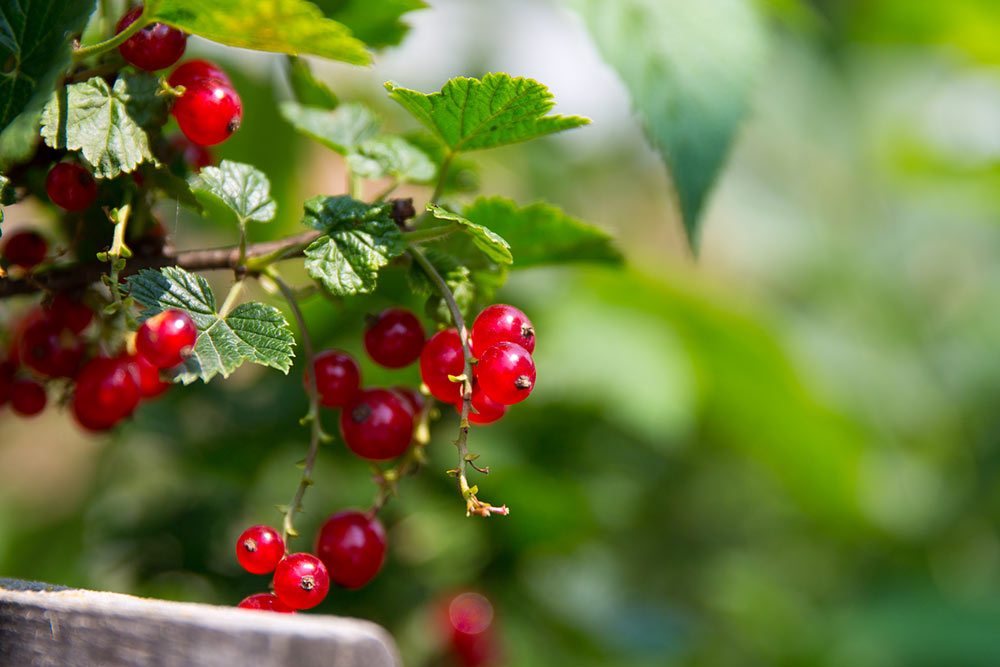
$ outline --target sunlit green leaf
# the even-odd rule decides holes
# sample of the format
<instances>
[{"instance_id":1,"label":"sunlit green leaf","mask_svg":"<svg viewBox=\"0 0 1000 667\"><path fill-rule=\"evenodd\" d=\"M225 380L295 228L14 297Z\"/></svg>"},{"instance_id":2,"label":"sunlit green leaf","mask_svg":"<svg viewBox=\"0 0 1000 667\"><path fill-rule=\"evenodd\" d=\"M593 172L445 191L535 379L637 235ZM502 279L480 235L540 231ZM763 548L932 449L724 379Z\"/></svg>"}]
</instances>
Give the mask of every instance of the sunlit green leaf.
<instances>
[{"instance_id":1,"label":"sunlit green leaf","mask_svg":"<svg viewBox=\"0 0 1000 667\"><path fill-rule=\"evenodd\" d=\"M251 165L231 161L223 160L218 167L208 166L201 169L199 173L191 178L191 188L198 200L207 211L217 211L221 204L241 225L249 221L268 222L274 218L277 206L270 194L270 183L265 174Z\"/></svg>"}]
</instances>

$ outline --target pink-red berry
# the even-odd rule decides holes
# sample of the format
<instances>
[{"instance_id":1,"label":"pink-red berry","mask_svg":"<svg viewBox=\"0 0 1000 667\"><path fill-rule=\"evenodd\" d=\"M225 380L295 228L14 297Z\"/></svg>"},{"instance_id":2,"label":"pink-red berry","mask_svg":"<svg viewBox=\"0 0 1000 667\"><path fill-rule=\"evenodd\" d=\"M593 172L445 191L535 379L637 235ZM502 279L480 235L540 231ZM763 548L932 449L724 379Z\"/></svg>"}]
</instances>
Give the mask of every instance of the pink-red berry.
<instances>
[{"instance_id":1,"label":"pink-red berry","mask_svg":"<svg viewBox=\"0 0 1000 667\"><path fill-rule=\"evenodd\" d=\"M481 389L478 382L474 382L471 400L471 410L468 416L469 422L474 424L483 425L492 423L500 419L506 414L508 406L492 400ZM456 411L461 415L462 403L460 399L455 405Z\"/></svg>"},{"instance_id":2,"label":"pink-red berry","mask_svg":"<svg viewBox=\"0 0 1000 667\"><path fill-rule=\"evenodd\" d=\"M41 412L45 407L47 399L45 389L41 384L32 380L22 378L14 380L10 387L10 397L12 409L17 413L23 416L32 416Z\"/></svg>"},{"instance_id":3,"label":"pink-red berry","mask_svg":"<svg viewBox=\"0 0 1000 667\"><path fill-rule=\"evenodd\" d=\"M59 293L53 299L43 310L48 318L77 334L81 333L90 323L93 319L94 314L90 307L80 301L74 299L63 293Z\"/></svg>"},{"instance_id":4,"label":"pink-red berry","mask_svg":"<svg viewBox=\"0 0 1000 667\"><path fill-rule=\"evenodd\" d=\"M0 405L6 403L10 398L15 375L17 368L16 364L9 360L0 362Z\"/></svg>"},{"instance_id":5,"label":"pink-red berry","mask_svg":"<svg viewBox=\"0 0 1000 667\"><path fill-rule=\"evenodd\" d=\"M502 342L491 347L479 358L475 373L480 387L487 397L503 405L515 404L527 398L534 386L536 373L532 356L522 347L516 343Z\"/></svg>"},{"instance_id":6,"label":"pink-red berry","mask_svg":"<svg viewBox=\"0 0 1000 667\"><path fill-rule=\"evenodd\" d=\"M215 165L215 158L211 150L205 146L193 143L182 134L174 134L169 141L169 146L172 153L171 161L179 157L190 171L198 171L207 166Z\"/></svg>"},{"instance_id":7,"label":"pink-red berry","mask_svg":"<svg viewBox=\"0 0 1000 667\"><path fill-rule=\"evenodd\" d=\"M283 613L295 613L295 609L285 604L275 595L271 593L259 593L247 597L237 605L238 608L269 611Z\"/></svg>"},{"instance_id":8,"label":"pink-red berry","mask_svg":"<svg viewBox=\"0 0 1000 667\"><path fill-rule=\"evenodd\" d=\"M447 403L455 403L461 397L461 383L450 381L448 376L460 376L464 371L464 358L460 337L457 329L451 328L440 332L431 337L424 346L420 356L420 367L421 377L432 395Z\"/></svg>"},{"instance_id":9,"label":"pink-red berry","mask_svg":"<svg viewBox=\"0 0 1000 667\"><path fill-rule=\"evenodd\" d=\"M315 553L325 565L334 583L350 589L361 588L374 578L383 565L386 551L386 541L385 530L378 518L354 510L346 510L330 516L323 524L315 539Z\"/></svg>"},{"instance_id":10,"label":"pink-red berry","mask_svg":"<svg viewBox=\"0 0 1000 667\"><path fill-rule=\"evenodd\" d=\"M107 430L126 417L132 414L139 402L141 396L139 384L134 373L130 369L127 361L122 358L95 357L87 362L76 376L76 385L73 401L74 414L81 425L89 430L96 431Z\"/></svg>"},{"instance_id":11,"label":"pink-red berry","mask_svg":"<svg viewBox=\"0 0 1000 667\"><path fill-rule=\"evenodd\" d=\"M278 564L274 574L273 587L276 595L285 604L295 609L306 609L318 605L325 597L329 589L330 580L325 566L317 557L307 553L296 553L283 558Z\"/></svg>"},{"instance_id":12,"label":"pink-red berry","mask_svg":"<svg viewBox=\"0 0 1000 667\"><path fill-rule=\"evenodd\" d=\"M80 211L86 209L94 202L97 192L97 183L89 171L81 165L71 162L59 162L51 168L46 178L46 192L51 202L67 211Z\"/></svg>"},{"instance_id":13,"label":"pink-red berry","mask_svg":"<svg viewBox=\"0 0 1000 667\"><path fill-rule=\"evenodd\" d=\"M139 68L148 71L154 71L171 66L181 58L185 50L187 35L180 30L161 23L150 23L145 26L118 47L121 54L126 61ZM137 20L142 13L144 6L140 5L128 11L120 18L116 28L116 34L121 32Z\"/></svg>"},{"instance_id":14,"label":"pink-red berry","mask_svg":"<svg viewBox=\"0 0 1000 667\"><path fill-rule=\"evenodd\" d=\"M420 356L426 337L423 326L411 311L401 308L390 308L381 312L364 331L364 344L367 352L374 362L389 368L402 368L414 362Z\"/></svg>"},{"instance_id":15,"label":"pink-red berry","mask_svg":"<svg viewBox=\"0 0 1000 667\"><path fill-rule=\"evenodd\" d=\"M9 265L15 265L27 269L33 268L44 260L48 248L45 238L39 233L32 231L19 231L11 234L4 239L3 248L3 255Z\"/></svg>"},{"instance_id":16,"label":"pink-red berry","mask_svg":"<svg viewBox=\"0 0 1000 667\"><path fill-rule=\"evenodd\" d=\"M56 321L40 314L31 318L21 331L18 338L18 357L21 364L47 377L69 377L74 375L82 359L84 350L79 336Z\"/></svg>"},{"instance_id":17,"label":"pink-red berry","mask_svg":"<svg viewBox=\"0 0 1000 667\"><path fill-rule=\"evenodd\" d=\"M415 417L424 406L426 402L425 396L415 389L411 387L403 386L395 386L390 389L399 396L403 401L405 405Z\"/></svg>"},{"instance_id":18,"label":"pink-red berry","mask_svg":"<svg viewBox=\"0 0 1000 667\"><path fill-rule=\"evenodd\" d=\"M217 79L231 86L231 81L222 68L214 63L201 59L193 59L180 64L171 73L168 79L168 84L172 87L176 88L181 86L188 87L197 81L203 79Z\"/></svg>"},{"instance_id":19,"label":"pink-red berry","mask_svg":"<svg viewBox=\"0 0 1000 667\"><path fill-rule=\"evenodd\" d=\"M153 365L141 355L136 354L123 357L138 384L142 398L149 399L159 396L170 387L171 383L164 381L160 375L160 369Z\"/></svg>"},{"instance_id":20,"label":"pink-red berry","mask_svg":"<svg viewBox=\"0 0 1000 667\"><path fill-rule=\"evenodd\" d=\"M518 344L528 352L533 353L535 346L535 335L533 326L525 314L514 306L503 304L494 304L484 309L476 318L471 329L469 342L472 354L477 358L482 356L492 346L501 342L510 342Z\"/></svg>"},{"instance_id":21,"label":"pink-red berry","mask_svg":"<svg viewBox=\"0 0 1000 667\"><path fill-rule=\"evenodd\" d=\"M322 405L333 408L342 407L351 401L358 393L361 380L360 369L356 361L350 354L337 350L327 350L315 355L313 366L316 377L316 385ZM309 385L309 372L304 373L303 382L307 389Z\"/></svg>"},{"instance_id":22,"label":"pink-red berry","mask_svg":"<svg viewBox=\"0 0 1000 667\"><path fill-rule=\"evenodd\" d=\"M239 563L249 572L255 574L265 574L273 571L284 556L284 543L279 533L274 529L265 525L257 525L249 528L242 533L237 541L236 548L236 553Z\"/></svg>"},{"instance_id":23,"label":"pink-red berry","mask_svg":"<svg viewBox=\"0 0 1000 667\"><path fill-rule=\"evenodd\" d=\"M219 79L196 79L175 102L172 112L185 136L194 143L205 146L215 145L225 140L240 127L242 116L242 102L231 85Z\"/></svg>"},{"instance_id":24,"label":"pink-red berry","mask_svg":"<svg viewBox=\"0 0 1000 667\"><path fill-rule=\"evenodd\" d=\"M384 460L394 458L404 453L412 439L413 425L413 415L405 405L404 400L391 391L379 388L361 390L351 403L347 404L342 411L339 422L341 435L348 448L361 457L371 460Z\"/></svg>"},{"instance_id":25,"label":"pink-red berry","mask_svg":"<svg viewBox=\"0 0 1000 667\"><path fill-rule=\"evenodd\" d=\"M181 363L191 352L198 335L197 327L189 315L182 310L167 310L149 318L139 327L136 337L136 351L153 365L161 369L171 368Z\"/></svg>"}]
</instances>

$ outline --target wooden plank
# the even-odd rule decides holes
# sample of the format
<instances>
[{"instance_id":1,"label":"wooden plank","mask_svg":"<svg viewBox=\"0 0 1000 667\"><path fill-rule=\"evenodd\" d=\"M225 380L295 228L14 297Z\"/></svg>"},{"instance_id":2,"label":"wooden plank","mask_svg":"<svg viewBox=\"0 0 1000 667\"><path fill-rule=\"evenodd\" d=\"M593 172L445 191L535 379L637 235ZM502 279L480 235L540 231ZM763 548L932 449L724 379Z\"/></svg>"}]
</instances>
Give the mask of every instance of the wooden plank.
<instances>
[{"instance_id":1,"label":"wooden plank","mask_svg":"<svg viewBox=\"0 0 1000 667\"><path fill-rule=\"evenodd\" d=\"M282 614L139 598L120 594L73 589L0 578L0 665L71 665L75 667L130 665L194 665L212 667L256 666L396 667L402 664L391 636L381 627L365 620L310 614Z\"/></svg>"}]
</instances>

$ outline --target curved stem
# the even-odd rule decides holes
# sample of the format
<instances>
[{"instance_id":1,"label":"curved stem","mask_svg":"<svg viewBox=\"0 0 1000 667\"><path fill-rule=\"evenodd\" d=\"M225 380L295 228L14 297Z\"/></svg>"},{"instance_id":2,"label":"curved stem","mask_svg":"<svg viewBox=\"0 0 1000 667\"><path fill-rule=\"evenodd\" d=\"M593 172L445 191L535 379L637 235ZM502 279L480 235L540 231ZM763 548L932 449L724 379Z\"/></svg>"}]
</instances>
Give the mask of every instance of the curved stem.
<instances>
[{"instance_id":1,"label":"curved stem","mask_svg":"<svg viewBox=\"0 0 1000 667\"><path fill-rule=\"evenodd\" d=\"M150 11L147 5L144 9L143 13L131 24L121 32L108 39L95 44L84 47L80 47L73 52L73 62L79 62L89 57L103 53L117 47L134 35L151 22Z\"/></svg>"},{"instance_id":2,"label":"curved stem","mask_svg":"<svg viewBox=\"0 0 1000 667\"><path fill-rule=\"evenodd\" d=\"M403 237L407 243L419 243L440 238L448 235L457 231L462 227L457 223L451 223L449 224L441 225L404 232Z\"/></svg>"}]
</instances>

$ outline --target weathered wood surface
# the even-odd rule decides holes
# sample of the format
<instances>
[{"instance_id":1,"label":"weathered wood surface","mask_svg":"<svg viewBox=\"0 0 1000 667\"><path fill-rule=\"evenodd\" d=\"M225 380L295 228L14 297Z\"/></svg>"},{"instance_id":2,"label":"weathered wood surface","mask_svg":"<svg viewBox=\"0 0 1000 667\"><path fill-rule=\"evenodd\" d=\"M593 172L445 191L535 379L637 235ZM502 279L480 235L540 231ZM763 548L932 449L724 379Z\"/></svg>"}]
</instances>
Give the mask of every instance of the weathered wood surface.
<instances>
[{"instance_id":1,"label":"weathered wood surface","mask_svg":"<svg viewBox=\"0 0 1000 667\"><path fill-rule=\"evenodd\" d=\"M139 598L120 594L72 589L0 578L0 666L51 665L79 667L129 665L184 665L236 667L248 664L257 667L322 665L326 667L395 667L402 664L391 636L377 624L356 619L308 614L291 615Z\"/></svg>"}]
</instances>

